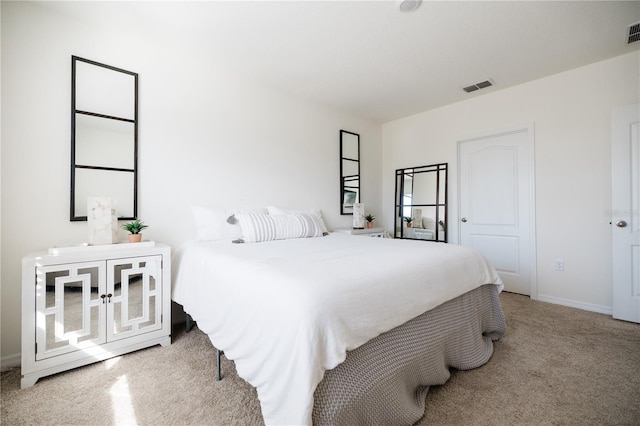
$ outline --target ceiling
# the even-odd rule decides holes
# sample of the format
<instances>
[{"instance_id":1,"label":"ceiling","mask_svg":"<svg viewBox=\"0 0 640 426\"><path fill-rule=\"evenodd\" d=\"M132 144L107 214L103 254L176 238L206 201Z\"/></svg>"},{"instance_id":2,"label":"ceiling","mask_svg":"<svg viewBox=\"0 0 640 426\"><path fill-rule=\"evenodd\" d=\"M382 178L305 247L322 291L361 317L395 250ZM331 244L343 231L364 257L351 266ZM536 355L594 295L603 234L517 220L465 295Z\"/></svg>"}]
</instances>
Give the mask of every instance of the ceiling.
<instances>
[{"instance_id":1,"label":"ceiling","mask_svg":"<svg viewBox=\"0 0 640 426\"><path fill-rule=\"evenodd\" d=\"M202 56L232 71L300 96L374 120L381 123L491 92L640 49L640 43L626 44L626 26L640 21L640 1L424 1L414 12L400 12L397 1L355 1L228 1L162 2L46 2L42 5L96 24L114 24ZM496 85L467 94L461 88L490 78Z\"/></svg>"}]
</instances>

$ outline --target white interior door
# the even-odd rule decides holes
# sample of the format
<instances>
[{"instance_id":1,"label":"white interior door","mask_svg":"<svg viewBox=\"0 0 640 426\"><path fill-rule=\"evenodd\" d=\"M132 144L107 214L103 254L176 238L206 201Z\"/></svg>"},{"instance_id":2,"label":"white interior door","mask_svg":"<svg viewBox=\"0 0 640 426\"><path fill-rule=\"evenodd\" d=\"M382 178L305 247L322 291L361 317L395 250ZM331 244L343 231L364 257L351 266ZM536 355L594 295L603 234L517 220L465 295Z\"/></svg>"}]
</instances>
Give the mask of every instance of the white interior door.
<instances>
[{"instance_id":1,"label":"white interior door","mask_svg":"<svg viewBox=\"0 0 640 426\"><path fill-rule=\"evenodd\" d=\"M532 129L526 128L458 142L459 226L459 234L460 244L472 247L481 252L497 270L505 285L505 290L531 296L534 281L533 218L533 170Z\"/></svg>"},{"instance_id":2,"label":"white interior door","mask_svg":"<svg viewBox=\"0 0 640 426\"><path fill-rule=\"evenodd\" d=\"M614 109L612 116L612 211L613 299L613 317L627 321L640 322L640 158L640 108L638 104Z\"/></svg>"}]
</instances>

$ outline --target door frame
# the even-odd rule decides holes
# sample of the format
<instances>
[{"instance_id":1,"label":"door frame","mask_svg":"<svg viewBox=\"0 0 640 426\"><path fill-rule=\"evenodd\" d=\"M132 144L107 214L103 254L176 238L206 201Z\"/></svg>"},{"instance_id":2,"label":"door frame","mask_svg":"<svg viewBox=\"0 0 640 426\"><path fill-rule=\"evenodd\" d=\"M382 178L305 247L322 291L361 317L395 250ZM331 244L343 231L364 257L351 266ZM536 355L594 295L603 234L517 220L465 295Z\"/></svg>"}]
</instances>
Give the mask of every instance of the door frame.
<instances>
[{"instance_id":1,"label":"door frame","mask_svg":"<svg viewBox=\"0 0 640 426\"><path fill-rule=\"evenodd\" d=\"M534 300L538 300L537 268L536 233L535 200L535 127L533 122L525 125L512 126L485 132L461 138L456 141L456 169L454 174L456 179L455 186L456 190L455 205L450 211L455 214L456 218L450 218L450 222L455 219L456 226L451 228L455 229L456 236L452 236L451 241L457 241L457 245L461 245L461 227L460 218L461 194L460 181L461 163L460 152L462 143L471 142L510 133L521 131L527 131L527 136L529 171L529 216L531 220L529 231L530 256L529 257L531 274L530 277L530 293L529 297Z\"/></svg>"}]
</instances>

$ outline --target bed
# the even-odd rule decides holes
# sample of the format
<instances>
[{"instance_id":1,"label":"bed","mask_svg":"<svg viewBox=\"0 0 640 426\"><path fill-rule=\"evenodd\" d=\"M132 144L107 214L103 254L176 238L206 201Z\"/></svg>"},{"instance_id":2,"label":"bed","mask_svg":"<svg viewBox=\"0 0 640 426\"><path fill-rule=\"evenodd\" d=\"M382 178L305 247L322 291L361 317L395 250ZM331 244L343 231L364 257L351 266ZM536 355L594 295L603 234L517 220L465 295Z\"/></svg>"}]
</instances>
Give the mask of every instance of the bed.
<instances>
[{"instance_id":1,"label":"bed","mask_svg":"<svg viewBox=\"0 0 640 426\"><path fill-rule=\"evenodd\" d=\"M212 241L192 241L181 245L174 254L173 297L209 337L214 346L235 362L237 374L256 388L265 424L365 424L381 423L412 424L424 414L424 395L429 385L445 383L449 376L449 367L466 369L478 367L489 360L493 349L492 341L504 334L505 325L498 297L502 284L496 272L477 251L461 246L417 241L373 238L337 233L316 232L317 238L262 239L258 242L233 243L228 237Z\"/></svg>"}]
</instances>

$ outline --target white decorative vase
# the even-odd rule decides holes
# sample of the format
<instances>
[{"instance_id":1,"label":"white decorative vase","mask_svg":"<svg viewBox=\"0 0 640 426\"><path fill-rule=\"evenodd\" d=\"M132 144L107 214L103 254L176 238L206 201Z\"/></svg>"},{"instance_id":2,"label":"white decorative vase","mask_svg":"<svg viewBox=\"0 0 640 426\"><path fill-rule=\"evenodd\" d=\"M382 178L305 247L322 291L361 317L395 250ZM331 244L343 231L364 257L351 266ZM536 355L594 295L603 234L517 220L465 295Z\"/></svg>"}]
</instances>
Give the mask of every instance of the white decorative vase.
<instances>
[{"instance_id":1,"label":"white decorative vase","mask_svg":"<svg viewBox=\"0 0 640 426\"><path fill-rule=\"evenodd\" d=\"M114 199L102 197L89 197L87 201L87 218L89 229L89 244L94 245L113 244L117 242L117 222L116 203Z\"/></svg>"},{"instance_id":2,"label":"white decorative vase","mask_svg":"<svg viewBox=\"0 0 640 426\"><path fill-rule=\"evenodd\" d=\"M364 217L364 204L362 203L354 203L353 206L353 228L356 229L364 229L365 218Z\"/></svg>"}]
</instances>

